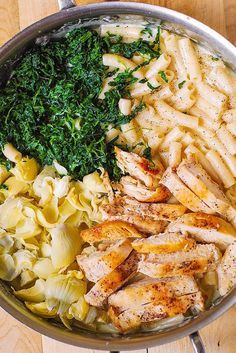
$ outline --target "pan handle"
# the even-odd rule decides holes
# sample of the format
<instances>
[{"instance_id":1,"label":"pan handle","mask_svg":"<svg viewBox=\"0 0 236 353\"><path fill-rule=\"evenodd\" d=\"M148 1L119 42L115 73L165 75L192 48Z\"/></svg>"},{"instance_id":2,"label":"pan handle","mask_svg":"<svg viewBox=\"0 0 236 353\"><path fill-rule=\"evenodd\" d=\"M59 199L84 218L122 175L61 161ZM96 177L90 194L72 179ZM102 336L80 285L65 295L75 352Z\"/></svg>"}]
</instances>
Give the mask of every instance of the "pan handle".
<instances>
[{"instance_id":1,"label":"pan handle","mask_svg":"<svg viewBox=\"0 0 236 353\"><path fill-rule=\"evenodd\" d=\"M76 4L74 0L58 0L59 8L61 10L65 10L76 6Z\"/></svg>"},{"instance_id":2,"label":"pan handle","mask_svg":"<svg viewBox=\"0 0 236 353\"><path fill-rule=\"evenodd\" d=\"M193 346L193 348L195 353L206 353L203 343L198 331L196 331L189 335L190 340Z\"/></svg>"}]
</instances>

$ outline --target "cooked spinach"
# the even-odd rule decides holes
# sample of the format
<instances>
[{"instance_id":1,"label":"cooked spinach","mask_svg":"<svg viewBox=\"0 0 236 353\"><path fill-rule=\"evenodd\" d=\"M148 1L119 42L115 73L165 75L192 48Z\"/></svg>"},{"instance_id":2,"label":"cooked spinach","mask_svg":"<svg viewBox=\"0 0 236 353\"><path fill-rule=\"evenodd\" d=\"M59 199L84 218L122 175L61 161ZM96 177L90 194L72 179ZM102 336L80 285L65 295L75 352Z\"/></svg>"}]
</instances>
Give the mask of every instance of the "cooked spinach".
<instances>
[{"instance_id":1,"label":"cooked spinach","mask_svg":"<svg viewBox=\"0 0 236 353\"><path fill-rule=\"evenodd\" d=\"M0 147L3 147L6 142L10 142L24 154L35 157L42 165L49 164L56 160L65 167L74 178L78 179L102 166L107 169L112 178L119 179L120 171L112 157L113 149L113 144L107 145L105 141L105 132L110 124L117 126L130 121L139 110L144 107L141 103L130 116L123 116L118 109L118 102L120 97L129 97L128 86L138 80L133 76L133 72L128 70L118 74L111 84L111 90L105 94L105 100L97 99L102 87L102 81L107 75L107 69L102 62L102 55L107 52L117 52L128 57L137 52L147 53L153 57L159 55L151 44L141 40L130 44L122 43L112 43L111 36L107 38L101 38L96 32L85 29L74 29L58 41L51 41L44 45L35 45L25 53L20 62L14 70L5 88L0 90ZM80 123L78 128L76 124L79 118ZM116 40L120 40L119 36Z\"/></svg>"}]
</instances>

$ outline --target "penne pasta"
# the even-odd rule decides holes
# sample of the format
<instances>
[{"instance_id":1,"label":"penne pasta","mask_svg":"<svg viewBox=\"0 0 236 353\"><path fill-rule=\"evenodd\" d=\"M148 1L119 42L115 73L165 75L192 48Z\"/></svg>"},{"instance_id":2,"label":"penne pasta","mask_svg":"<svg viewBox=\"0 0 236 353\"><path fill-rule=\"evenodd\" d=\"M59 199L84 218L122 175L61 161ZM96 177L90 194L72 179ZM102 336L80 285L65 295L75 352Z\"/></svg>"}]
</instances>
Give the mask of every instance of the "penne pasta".
<instances>
[{"instance_id":1,"label":"penne pasta","mask_svg":"<svg viewBox=\"0 0 236 353\"><path fill-rule=\"evenodd\" d=\"M236 121L226 124L226 127L229 132L236 137Z\"/></svg>"},{"instance_id":2,"label":"penne pasta","mask_svg":"<svg viewBox=\"0 0 236 353\"><path fill-rule=\"evenodd\" d=\"M185 133L185 132L184 128L180 127L174 127L164 138L159 148L163 151L168 149L171 142L176 141L178 141L182 139Z\"/></svg>"},{"instance_id":3,"label":"penne pasta","mask_svg":"<svg viewBox=\"0 0 236 353\"><path fill-rule=\"evenodd\" d=\"M221 140L223 144L229 152L229 153L233 155L236 154L236 140L232 134L228 131L225 125L226 124L222 124L220 128L219 128L217 132L217 137L218 135L219 140Z\"/></svg>"},{"instance_id":4,"label":"penne pasta","mask_svg":"<svg viewBox=\"0 0 236 353\"><path fill-rule=\"evenodd\" d=\"M184 152L188 158L194 156L194 160L195 158L202 166L207 172L211 177L214 180L218 183L221 183L221 180L213 167L202 151L192 144L188 145L184 151Z\"/></svg>"},{"instance_id":5,"label":"penne pasta","mask_svg":"<svg viewBox=\"0 0 236 353\"><path fill-rule=\"evenodd\" d=\"M158 100L160 101L156 101L154 105L157 111L161 117L171 121L176 125L180 125L195 129L198 127L199 123L199 119L196 117L185 114L176 110L162 100Z\"/></svg>"},{"instance_id":6,"label":"penne pasta","mask_svg":"<svg viewBox=\"0 0 236 353\"><path fill-rule=\"evenodd\" d=\"M177 110L184 112L188 110L195 104L196 100L196 96L194 93L195 89L194 85L190 82L186 82L186 84L173 95L168 99L168 103L174 108Z\"/></svg>"},{"instance_id":7,"label":"penne pasta","mask_svg":"<svg viewBox=\"0 0 236 353\"><path fill-rule=\"evenodd\" d=\"M231 123L236 121L236 108L232 109L225 111L223 115L222 114L222 119L227 123Z\"/></svg>"},{"instance_id":8,"label":"penne pasta","mask_svg":"<svg viewBox=\"0 0 236 353\"><path fill-rule=\"evenodd\" d=\"M169 146L169 166L173 168L175 168L179 165L181 161L182 145L181 143L176 141L172 141Z\"/></svg>"},{"instance_id":9,"label":"penne pasta","mask_svg":"<svg viewBox=\"0 0 236 353\"><path fill-rule=\"evenodd\" d=\"M198 93L200 96L212 105L218 108L220 111L224 109L226 105L228 99L226 95L220 92L209 85L206 82L202 81L197 81L196 85Z\"/></svg>"},{"instance_id":10,"label":"penne pasta","mask_svg":"<svg viewBox=\"0 0 236 353\"><path fill-rule=\"evenodd\" d=\"M187 73L189 79L192 80L201 80L202 75L201 74L200 64L199 64L195 50L189 38L183 38L178 41L179 46L180 50Z\"/></svg>"},{"instance_id":11,"label":"penne pasta","mask_svg":"<svg viewBox=\"0 0 236 353\"><path fill-rule=\"evenodd\" d=\"M231 108L236 108L236 90L233 84L233 81L230 75L226 70L225 68L221 67L216 67L212 69L213 70L209 73L209 77L213 84L215 86L221 91L225 94L229 96L229 100L230 102Z\"/></svg>"},{"instance_id":12,"label":"penne pasta","mask_svg":"<svg viewBox=\"0 0 236 353\"><path fill-rule=\"evenodd\" d=\"M166 47L167 52L171 55L171 58L175 68L176 69L178 78L184 80L187 78L187 74L182 56L179 48L178 41L177 37L173 34L169 34L164 38L164 42Z\"/></svg>"},{"instance_id":13,"label":"penne pasta","mask_svg":"<svg viewBox=\"0 0 236 353\"><path fill-rule=\"evenodd\" d=\"M226 189L227 188L228 188L235 184L235 181L233 176L229 169L225 164L221 158L219 153L213 150L211 150L206 154L206 158L208 159L218 175L222 181Z\"/></svg>"},{"instance_id":14,"label":"penne pasta","mask_svg":"<svg viewBox=\"0 0 236 353\"><path fill-rule=\"evenodd\" d=\"M131 100L127 99L121 98L118 103L119 108L121 113L125 115L127 115L131 114Z\"/></svg>"},{"instance_id":15,"label":"penne pasta","mask_svg":"<svg viewBox=\"0 0 236 353\"><path fill-rule=\"evenodd\" d=\"M222 114L222 109L220 109L210 103L204 98L200 96L199 95L196 101L195 106L195 107L203 111L206 115L206 116L215 121L219 120Z\"/></svg>"},{"instance_id":16,"label":"penne pasta","mask_svg":"<svg viewBox=\"0 0 236 353\"><path fill-rule=\"evenodd\" d=\"M146 66L147 70L145 75L148 79L154 76L158 75L159 71L162 71L166 70L169 65L171 61L171 57L169 56L165 53L164 53L157 59L153 59L147 67Z\"/></svg>"}]
</instances>

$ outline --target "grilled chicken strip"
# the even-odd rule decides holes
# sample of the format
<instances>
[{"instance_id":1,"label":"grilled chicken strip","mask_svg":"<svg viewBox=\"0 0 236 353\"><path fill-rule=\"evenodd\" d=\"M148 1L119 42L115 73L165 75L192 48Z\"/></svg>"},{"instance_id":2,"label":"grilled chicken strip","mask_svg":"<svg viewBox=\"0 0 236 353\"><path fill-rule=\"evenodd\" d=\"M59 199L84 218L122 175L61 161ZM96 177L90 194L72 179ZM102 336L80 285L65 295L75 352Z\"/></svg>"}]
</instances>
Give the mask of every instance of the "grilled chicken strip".
<instances>
[{"instance_id":1,"label":"grilled chicken strip","mask_svg":"<svg viewBox=\"0 0 236 353\"><path fill-rule=\"evenodd\" d=\"M103 251L96 251L89 255L82 254L77 256L77 261L79 265L84 272L88 280L92 282L96 282L106 275L113 271L117 267L127 258L133 249L128 239L124 239L116 242L108 247Z\"/></svg>"},{"instance_id":2,"label":"grilled chicken strip","mask_svg":"<svg viewBox=\"0 0 236 353\"><path fill-rule=\"evenodd\" d=\"M138 266L138 271L150 277L156 278L176 276L187 275L191 276L197 273L202 273L206 272L210 270L215 270L217 265L221 258L221 252L215 245L211 244L198 244L195 248L188 251L183 250L179 251L169 254L148 254L142 255L142 258Z\"/></svg>"},{"instance_id":3,"label":"grilled chicken strip","mask_svg":"<svg viewBox=\"0 0 236 353\"><path fill-rule=\"evenodd\" d=\"M186 235L179 233L163 233L157 235L151 236L145 239L137 239L132 242L132 246L137 252L144 253L159 254L172 253L181 250L186 251L195 247L196 245L195 240Z\"/></svg>"},{"instance_id":4,"label":"grilled chicken strip","mask_svg":"<svg viewBox=\"0 0 236 353\"><path fill-rule=\"evenodd\" d=\"M168 200L170 196L170 193L166 187L162 185L158 185L155 190L150 190L140 181L130 176L125 176L120 179L119 185L118 183L117 185L120 191L129 196L134 198L139 201L144 202L164 202Z\"/></svg>"},{"instance_id":5,"label":"grilled chicken strip","mask_svg":"<svg viewBox=\"0 0 236 353\"><path fill-rule=\"evenodd\" d=\"M164 220L171 221L175 220L186 212L187 208L184 206L179 204L153 203L145 203L139 202L133 199L126 197L127 198L122 198L122 201L120 202L127 213L130 212L134 213L138 213L139 215L148 217L150 216L157 220ZM118 200L118 205L119 203L119 198Z\"/></svg>"},{"instance_id":6,"label":"grilled chicken strip","mask_svg":"<svg viewBox=\"0 0 236 353\"><path fill-rule=\"evenodd\" d=\"M97 225L91 228L81 231L80 235L84 241L89 243L92 244L99 242L108 240L109 241L114 241L122 239L133 238L138 238L143 236L139 233L135 227L128 223L121 220L112 220L110 221L104 222Z\"/></svg>"},{"instance_id":7,"label":"grilled chicken strip","mask_svg":"<svg viewBox=\"0 0 236 353\"><path fill-rule=\"evenodd\" d=\"M164 171L164 168L160 161L153 166L151 162L145 158L138 155L134 153L128 152L123 151L117 147L115 147L115 152L118 165L122 171L129 174L133 177L138 179L143 182L146 186L148 188L155 190L158 186L159 181Z\"/></svg>"},{"instance_id":8,"label":"grilled chicken strip","mask_svg":"<svg viewBox=\"0 0 236 353\"><path fill-rule=\"evenodd\" d=\"M219 291L222 296L226 294L235 284L236 286L236 241L234 241L234 242L230 244L226 250L221 262L217 269L218 277L218 279Z\"/></svg>"},{"instance_id":9,"label":"grilled chicken strip","mask_svg":"<svg viewBox=\"0 0 236 353\"><path fill-rule=\"evenodd\" d=\"M128 222L132 224L141 232L149 234L157 234L163 231L167 225L167 221L175 220L186 212L186 207L180 205L168 204L142 203L130 198L119 198L118 196L112 204L106 204L101 207L102 214L104 219L117 220L122 220Z\"/></svg>"},{"instance_id":10,"label":"grilled chicken strip","mask_svg":"<svg viewBox=\"0 0 236 353\"><path fill-rule=\"evenodd\" d=\"M169 190L180 203L192 211L197 212L204 212L210 214L214 213L205 203L188 188L173 170L169 167L164 174L160 182L162 185L166 186Z\"/></svg>"},{"instance_id":11,"label":"grilled chicken strip","mask_svg":"<svg viewBox=\"0 0 236 353\"><path fill-rule=\"evenodd\" d=\"M126 260L115 269L111 272L99 280L85 296L85 300L86 300L88 304L98 307L101 307L105 301L108 297L122 286L131 278L136 274L138 265L139 255L133 251Z\"/></svg>"},{"instance_id":12,"label":"grilled chicken strip","mask_svg":"<svg viewBox=\"0 0 236 353\"><path fill-rule=\"evenodd\" d=\"M190 308L196 307L200 310L204 310L204 302L201 293L198 288L196 283L193 278L186 276L178 277L161 279L154 279L148 278L134 283L126 287L114 294L110 296L108 300L109 308L108 312L114 325L122 332L126 332L139 327L143 323L154 321L184 313Z\"/></svg>"},{"instance_id":13,"label":"grilled chicken strip","mask_svg":"<svg viewBox=\"0 0 236 353\"><path fill-rule=\"evenodd\" d=\"M157 234L164 231L164 230L168 224L166 221L162 220L157 220L153 217L149 216L142 216L137 213L126 211L124 207L123 206L119 206L115 204L111 205L107 204L109 205L103 205L102 207L103 219L118 220L127 222L134 226L139 231L146 234Z\"/></svg>"},{"instance_id":14,"label":"grilled chicken strip","mask_svg":"<svg viewBox=\"0 0 236 353\"><path fill-rule=\"evenodd\" d=\"M197 163L193 160L183 160L177 169L177 174L188 187L206 204L214 211L225 217L230 221L236 216L236 209L232 218L233 208L230 204L230 202L225 195L217 183L214 182L201 165Z\"/></svg>"},{"instance_id":15,"label":"grilled chicken strip","mask_svg":"<svg viewBox=\"0 0 236 353\"><path fill-rule=\"evenodd\" d=\"M189 213L184 215L175 221L169 224L166 231L173 232L187 232L197 240L203 242L210 243L214 243L224 251L236 238L236 232L232 226L227 222L220 218L215 216L202 213Z\"/></svg>"}]
</instances>

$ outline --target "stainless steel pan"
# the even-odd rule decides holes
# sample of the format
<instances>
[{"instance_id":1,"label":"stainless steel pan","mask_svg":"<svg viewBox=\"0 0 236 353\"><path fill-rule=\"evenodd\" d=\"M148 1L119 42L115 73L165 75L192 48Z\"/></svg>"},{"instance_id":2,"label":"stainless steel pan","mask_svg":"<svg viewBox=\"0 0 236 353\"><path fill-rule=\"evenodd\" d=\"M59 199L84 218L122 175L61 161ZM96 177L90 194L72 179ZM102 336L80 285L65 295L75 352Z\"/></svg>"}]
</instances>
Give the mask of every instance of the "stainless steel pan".
<instances>
[{"instance_id":1,"label":"stainless steel pan","mask_svg":"<svg viewBox=\"0 0 236 353\"><path fill-rule=\"evenodd\" d=\"M139 3L108 2L78 7L75 7L72 0L59 0L59 5L62 11L43 19L27 28L15 36L0 49L0 84L4 82L7 78L12 66L21 53L39 37L48 36L47 32L66 26L70 23L75 23L81 25L96 25L100 23L117 21L126 22L140 21L140 16L153 22L161 23L163 27L189 37L220 55L231 68L236 71L236 50L234 46L219 34L205 25L183 14L165 8ZM217 301L211 308L192 319L172 328L157 333L153 332L138 333L122 336L89 332L80 328L69 331L61 325L55 322L49 322L36 316L27 310L22 303L15 298L6 284L0 281L0 306L21 322L35 330L54 339L73 345L88 348L114 351L121 350L133 350L165 344L189 335L194 347L195 352L204 353L204 348L197 331L220 316L236 303L236 288L225 297Z\"/></svg>"}]
</instances>

